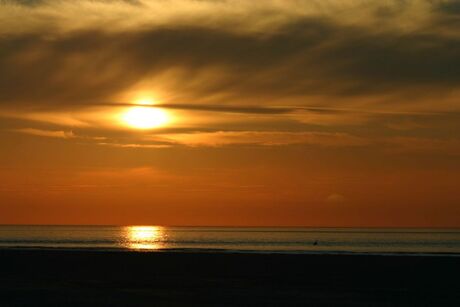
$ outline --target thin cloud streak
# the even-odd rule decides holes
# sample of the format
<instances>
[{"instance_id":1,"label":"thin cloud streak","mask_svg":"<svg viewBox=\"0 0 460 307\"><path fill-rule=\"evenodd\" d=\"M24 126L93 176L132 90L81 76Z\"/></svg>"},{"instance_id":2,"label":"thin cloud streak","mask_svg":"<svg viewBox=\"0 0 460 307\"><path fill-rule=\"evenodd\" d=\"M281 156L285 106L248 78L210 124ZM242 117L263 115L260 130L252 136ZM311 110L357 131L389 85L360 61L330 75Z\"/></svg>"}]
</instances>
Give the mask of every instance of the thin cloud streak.
<instances>
[{"instance_id":1,"label":"thin cloud streak","mask_svg":"<svg viewBox=\"0 0 460 307\"><path fill-rule=\"evenodd\" d=\"M137 144L133 143L131 144L113 143L109 143L99 142L101 143L97 143L97 145L113 147L122 148L130 148L137 149L135 148L144 149L157 149L170 148L174 145L164 144Z\"/></svg>"},{"instance_id":2,"label":"thin cloud streak","mask_svg":"<svg viewBox=\"0 0 460 307\"><path fill-rule=\"evenodd\" d=\"M251 145L274 146L292 145L297 144L316 145L328 147L357 146L368 145L367 141L361 138L342 133L299 132L278 132L244 131L219 131L215 132L192 133L184 134L174 134L153 136L152 140L167 141L175 143L194 147L197 146L206 146L215 147L233 145Z\"/></svg>"},{"instance_id":3,"label":"thin cloud streak","mask_svg":"<svg viewBox=\"0 0 460 307\"><path fill-rule=\"evenodd\" d=\"M57 131L43 130L31 128L25 128L21 129L17 129L13 131L17 132L27 134L44 137L58 138L69 139L74 138L76 137L72 131Z\"/></svg>"}]
</instances>

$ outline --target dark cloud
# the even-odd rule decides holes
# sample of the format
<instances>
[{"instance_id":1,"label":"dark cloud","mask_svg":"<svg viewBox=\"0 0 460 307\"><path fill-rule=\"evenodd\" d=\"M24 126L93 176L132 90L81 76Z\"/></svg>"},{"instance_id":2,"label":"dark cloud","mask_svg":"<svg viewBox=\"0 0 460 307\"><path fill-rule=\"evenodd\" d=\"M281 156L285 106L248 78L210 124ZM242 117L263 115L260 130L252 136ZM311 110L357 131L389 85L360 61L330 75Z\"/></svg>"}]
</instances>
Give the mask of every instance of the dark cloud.
<instances>
[{"instance_id":1,"label":"dark cloud","mask_svg":"<svg viewBox=\"0 0 460 307\"><path fill-rule=\"evenodd\" d=\"M458 86L460 81L460 60L458 56L460 52L460 39L446 38L435 35L412 34L398 37L387 36L371 36L348 40L346 44L341 44L336 48L326 52L328 58L333 59L341 56L349 61L341 70L344 74L348 72L351 77L360 80L365 79L394 87L412 85L420 85L438 87L449 87Z\"/></svg>"},{"instance_id":2,"label":"dark cloud","mask_svg":"<svg viewBox=\"0 0 460 307\"><path fill-rule=\"evenodd\" d=\"M129 69L128 65L124 64L124 58L121 49L118 53L119 43L108 38L104 38L97 33L84 33L69 37L51 38L30 35L24 37L8 39L2 39L0 43L0 50L3 50L0 60L0 100L5 103L12 101L29 104L50 104L55 105L75 102L94 101L105 99L115 91L125 88L142 77L141 68Z\"/></svg>"},{"instance_id":3,"label":"dark cloud","mask_svg":"<svg viewBox=\"0 0 460 307\"><path fill-rule=\"evenodd\" d=\"M8 0L4 2L9 2L21 5L24 5L33 6L42 4L46 1L42 0Z\"/></svg>"},{"instance_id":4,"label":"dark cloud","mask_svg":"<svg viewBox=\"0 0 460 307\"><path fill-rule=\"evenodd\" d=\"M443 13L458 15L460 15L460 1L456 0L452 1L442 2L438 5L438 9Z\"/></svg>"}]
</instances>

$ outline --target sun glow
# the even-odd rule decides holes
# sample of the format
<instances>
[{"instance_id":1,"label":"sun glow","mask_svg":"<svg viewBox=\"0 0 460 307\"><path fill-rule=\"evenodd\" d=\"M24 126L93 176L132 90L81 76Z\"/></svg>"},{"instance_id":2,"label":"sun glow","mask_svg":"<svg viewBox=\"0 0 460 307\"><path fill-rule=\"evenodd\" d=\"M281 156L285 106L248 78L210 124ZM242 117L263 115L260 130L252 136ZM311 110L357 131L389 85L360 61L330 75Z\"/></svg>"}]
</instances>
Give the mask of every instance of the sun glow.
<instances>
[{"instance_id":1,"label":"sun glow","mask_svg":"<svg viewBox=\"0 0 460 307\"><path fill-rule=\"evenodd\" d=\"M147 129L156 128L162 126L169 122L170 119L168 113L165 111L157 108L149 107L131 107L122 115L122 119L124 123L133 128L142 129Z\"/></svg>"},{"instance_id":2,"label":"sun glow","mask_svg":"<svg viewBox=\"0 0 460 307\"><path fill-rule=\"evenodd\" d=\"M140 105L147 105L147 106L156 104L156 101L154 99L150 98L141 98L137 100L136 99L135 104Z\"/></svg>"}]
</instances>

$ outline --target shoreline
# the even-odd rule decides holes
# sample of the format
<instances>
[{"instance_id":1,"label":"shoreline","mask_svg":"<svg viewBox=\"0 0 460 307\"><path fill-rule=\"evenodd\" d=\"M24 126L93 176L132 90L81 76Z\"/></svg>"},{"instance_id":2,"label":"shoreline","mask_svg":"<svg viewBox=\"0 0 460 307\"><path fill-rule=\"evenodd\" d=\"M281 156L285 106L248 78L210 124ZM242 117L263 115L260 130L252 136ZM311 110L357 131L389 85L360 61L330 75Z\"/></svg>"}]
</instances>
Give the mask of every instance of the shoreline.
<instances>
[{"instance_id":1,"label":"shoreline","mask_svg":"<svg viewBox=\"0 0 460 307\"><path fill-rule=\"evenodd\" d=\"M268 255L315 255L319 256L323 255L342 256L389 256L426 257L460 257L460 253L454 252L379 252L345 251L320 251L298 250L251 250L239 249L185 248L170 248L148 249L117 248L83 247L59 247L37 246L0 246L0 251L47 251L51 252L56 251L69 252L76 252L115 253L179 253L189 254L193 253L204 254L245 254Z\"/></svg>"},{"instance_id":2,"label":"shoreline","mask_svg":"<svg viewBox=\"0 0 460 307\"><path fill-rule=\"evenodd\" d=\"M449 306L460 305L459 281L460 271L460 259L456 257L410 257L398 255L389 257L376 255L331 255L174 252L120 252L0 249L0 306L24 306L35 305L37 301L46 306L78 306L87 305L110 306L182 306L186 305L213 306L295 306L308 304L315 305L368 305L379 306L436 305Z\"/></svg>"}]
</instances>

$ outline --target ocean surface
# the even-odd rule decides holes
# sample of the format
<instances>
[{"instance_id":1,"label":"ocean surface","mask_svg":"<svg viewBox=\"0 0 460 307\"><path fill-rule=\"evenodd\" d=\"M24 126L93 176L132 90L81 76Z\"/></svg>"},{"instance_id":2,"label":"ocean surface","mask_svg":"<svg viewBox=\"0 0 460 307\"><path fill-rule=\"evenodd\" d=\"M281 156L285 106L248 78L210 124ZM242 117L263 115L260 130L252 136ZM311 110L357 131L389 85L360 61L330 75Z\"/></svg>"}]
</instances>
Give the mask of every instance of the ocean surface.
<instances>
[{"instance_id":1,"label":"ocean surface","mask_svg":"<svg viewBox=\"0 0 460 307\"><path fill-rule=\"evenodd\" d=\"M443 254L460 255L460 229L384 229L324 228L240 228L218 227L172 227L150 226L0 226L0 248L67 249L96 250L139 251L175 251L254 252L264 253L268 252L285 253L380 253Z\"/></svg>"}]
</instances>

